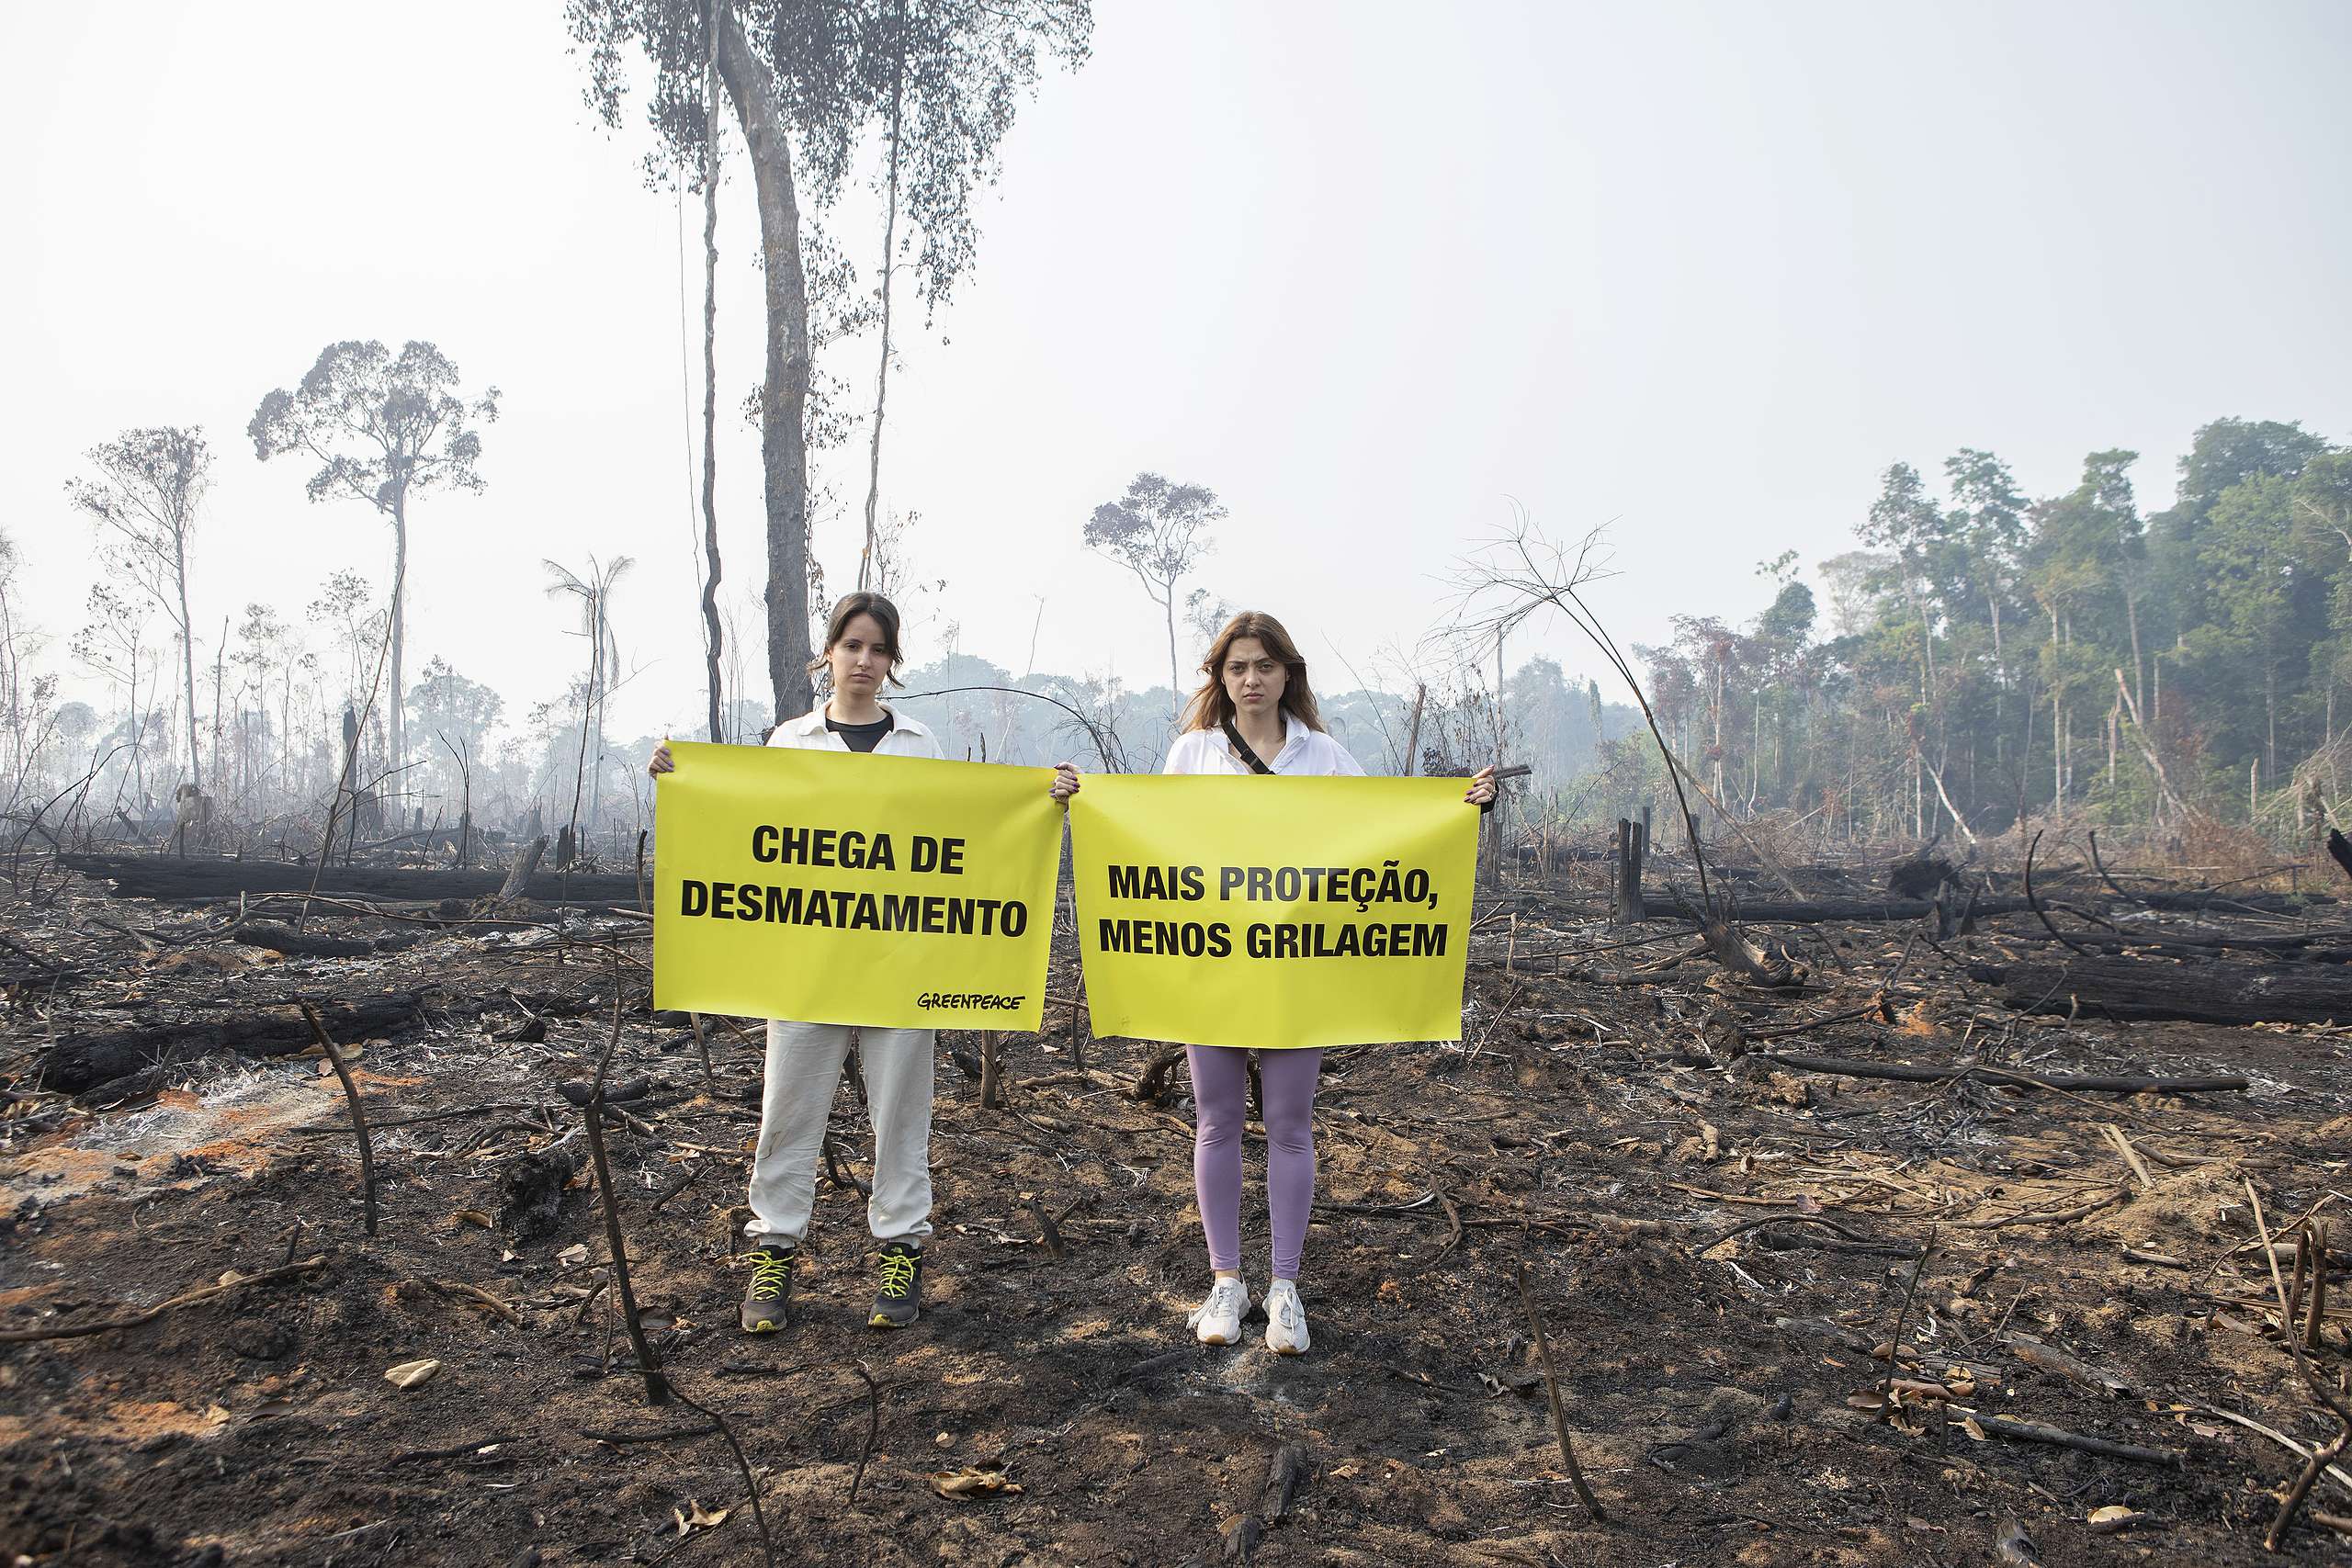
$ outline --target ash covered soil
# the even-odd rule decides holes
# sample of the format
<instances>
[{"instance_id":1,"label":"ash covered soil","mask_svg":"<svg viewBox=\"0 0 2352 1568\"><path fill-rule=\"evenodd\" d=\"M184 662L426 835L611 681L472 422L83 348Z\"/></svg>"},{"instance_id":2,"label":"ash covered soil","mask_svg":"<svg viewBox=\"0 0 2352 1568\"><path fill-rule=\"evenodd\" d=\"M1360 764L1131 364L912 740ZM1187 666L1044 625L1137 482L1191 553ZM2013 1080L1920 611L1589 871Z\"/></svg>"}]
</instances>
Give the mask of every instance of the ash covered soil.
<instances>
[{"instance_id":1,"label":"ash covered soil","mask_svg":"<svg viewBox=\"0 0 2352 1568\"><path fill-rule=\"evenodd\" d=\"M304 928L398 950L300 959L224 936L236 914L113 898L87 884L11 917L0 1154L1 1551L34 1564L761 1562L762 1538L729 1444L684 1401L651 1406L620 1320L578 1108L559 1088L589 1077L619 1018L606 1139L637 1299L667 1377L741 1443L779 1562L897 1563L1990 1563L2015 1525L2044 1563L2352 1562L2352 1539L2303 1517L2275 1556L2260 1540L2301 1460L2221 1411L2307 1444L2335 1436L2282 1338L2246 1183L2276 1232L2310 1212L2351 1245L2352 1072L2334 1025L2217 1027L2021 1014L1965 973L1970 961L2052 953L2030 915L1933 944L1896 923L1780 928L1807 980L1765 989L1692 955L1687 926L1607 927L1593 889L1557 880L1494 895L1474 939L1464 1042L1331 1052L1317 1117L1322 1176L1304 1285L1317 1343L1305 1359L1194 1345L1182 1319L1206 1283L1181 1066L1156 1104L1134 1097L1156 1046L1086 1036L1065 918L1043 1034L1001 1037L1002 1104L980 1104L977 1035L943 1034L933 1152L938 1201L922 1322L897 1335L862 1325L874 1284L861 1196L870 1133L846 1082L788 1331L748 1338L734 1329L744 1172L758 1118L756 1026L707 1019L711 1078L683 1021L650 1010L642 921L548 910L499 929L328 909ZM2099 1094L1840 1077L1767 1062L1757 1042L1838 1057L2019 1071L2245 1076L2245 1092ZM341 1039L373 1130L380 1223L365 1234L357 1150L339 1084L288 1003L376 1001L394 1015ZM44 1078L60 1048L97 1036L211 1039L234 1042L67 1093ZM1577 1454L1608 1518L1593 1521L1566 1478L1525 1301L1539 1312ZM1988 1431L1998 1416L2161 1453L2123 1459ZM128 1326L67 1338L60 1331L313 1259ZM1246 1268L1263 1285L1262 1151L1252 1132ZM2317 1365L2344 1367L2350 1282L2323 1310ZM2352 1484L2322 1477L2308 1506L2352 1515ZM2119 1506L2148 1517L2109 1535L2091 1517ZM388 1369L439 1363L407 1389Z\"/></svg>"}]
</instances>

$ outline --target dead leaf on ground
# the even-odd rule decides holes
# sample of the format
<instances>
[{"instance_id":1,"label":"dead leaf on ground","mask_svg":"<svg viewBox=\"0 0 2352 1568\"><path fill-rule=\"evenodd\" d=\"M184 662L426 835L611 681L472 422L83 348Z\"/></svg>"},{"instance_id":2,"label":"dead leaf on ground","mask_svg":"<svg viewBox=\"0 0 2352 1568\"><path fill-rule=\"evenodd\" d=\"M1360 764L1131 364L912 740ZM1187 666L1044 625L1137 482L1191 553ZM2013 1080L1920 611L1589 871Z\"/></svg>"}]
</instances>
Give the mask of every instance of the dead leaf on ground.
<instances>
[{"instance_id":1,"label":"dead leaf on ground","mask_svg":"<svg viewBox=\"0 0 2352 1568\"><path fill-rule=\"evenodd\" d=\"M425 1359L400 1364L388 1369L384 1374L385 1379L397 1388L405 1390L413 1388L431 1379L440 1370L441 1362L436 1359Z\"/></svg>"},{"instance_id":2,"label":"dead leaf on ground","mask_svg":"<svg viewBox=\"0 0 2352 1568\"><path fill-rule=\"evenodd\" d=\"M1023 1489L1019 1483L1010 1481L1002 1472L973 1469L933 1472L927 1477L933 1489L944 1497L968 1498L989 1495L1021 1494Z\"/></svg>"},{"instance_id":3,"label":"dead leaf on ground","mask_svg":"<svg viewBox=\"0 0 2352 1568\"><path fill-rule=\"evenodd\" d=\"M678 1536L684 1537L699 1529L713 1529L722 1524L729 1515L730 1509L706 1510L697 1501L690 1498L685 1509L673 1508L673 1517L676 1521Z\"/></svg>"}]
</instances>

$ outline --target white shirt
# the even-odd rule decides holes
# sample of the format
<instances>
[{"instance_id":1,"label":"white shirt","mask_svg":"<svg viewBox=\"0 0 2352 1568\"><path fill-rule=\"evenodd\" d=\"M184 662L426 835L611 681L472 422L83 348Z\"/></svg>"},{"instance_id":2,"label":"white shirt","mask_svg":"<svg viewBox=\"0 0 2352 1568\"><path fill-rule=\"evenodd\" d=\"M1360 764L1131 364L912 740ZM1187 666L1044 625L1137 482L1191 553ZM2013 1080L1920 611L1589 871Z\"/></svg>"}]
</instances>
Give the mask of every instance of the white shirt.
<instances>
[{"instance_id":1,"label":"white shirt","mask_svg":"<svg viewBox=\"0 0 2352 1568\"><path fill-rule=\"evenodd\" d=\"M809 713L777 726L764 744L774 747L848 751L852 750L841 736L828 728L825 706L821 705ZM930 730L908 715L885 708L892 726L875 746L873 754L909 755L938 759L944 756Z\"/></svg>"},{"instance_id":2,"label":"white shirt","mask_svg":"<svg viewBox=\"0 0 2352 1568\"><path fill-rule=\"evenodd\" d=\"M1307 728L1285 713L1281 715L1285 729L1284 743L1274 756L1264 760L1276 774L1316 776L1363 776L1363 770L1349 751L1329 734ZM1253 770L1232 752L1221 728L1184 731L1171 745L1161 770L1164 774L1250 774Z\"/></svg>"}]
</instances>

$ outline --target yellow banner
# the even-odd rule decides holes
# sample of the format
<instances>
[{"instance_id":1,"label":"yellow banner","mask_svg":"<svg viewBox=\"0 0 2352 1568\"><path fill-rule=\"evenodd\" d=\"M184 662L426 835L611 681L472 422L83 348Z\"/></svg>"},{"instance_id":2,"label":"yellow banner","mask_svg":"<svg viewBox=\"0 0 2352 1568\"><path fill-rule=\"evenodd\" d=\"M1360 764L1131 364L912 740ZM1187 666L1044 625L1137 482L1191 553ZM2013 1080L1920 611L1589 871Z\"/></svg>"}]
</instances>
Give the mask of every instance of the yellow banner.
<instances>
[{"instance_id":1,"label":"yellow banner","mask_svg":"<svg viewBox=\"0 0 2352 1568\"><path fill-rule=\"evenodd\" d=\"M1070 807L1078 920L1092 1027L1097 1034L1192 1043L1291 1049L1385 1041L1458 1040L1478 823L1460 779L1091 775Z\"/></svg>"},{"instance_id":2,"label":"yellow banner","mask_svg":"<svg viewBox=\"0 0 2352 1568\"><path fill-rule=\"evenodd\" d=\"M1038 1029L1052 925L1063 812L1048 795L1051 770L822 750L673 742L676 771L658 780L653 1002L665 1009L878 1027Z\"/></svg>"}]
</instances>

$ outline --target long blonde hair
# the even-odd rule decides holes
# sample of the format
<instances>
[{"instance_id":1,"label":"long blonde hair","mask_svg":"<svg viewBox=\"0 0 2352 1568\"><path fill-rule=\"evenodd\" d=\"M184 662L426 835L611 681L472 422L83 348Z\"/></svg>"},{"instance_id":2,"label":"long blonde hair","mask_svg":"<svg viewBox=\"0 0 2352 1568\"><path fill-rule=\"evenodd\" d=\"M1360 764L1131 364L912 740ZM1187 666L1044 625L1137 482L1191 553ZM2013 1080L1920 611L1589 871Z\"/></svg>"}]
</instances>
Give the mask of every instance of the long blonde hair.
<instances>
[{"instance_id":1,"label":"long blonde hair","mask_svg":"<svg viewBox=\"0 0 2352 1568\"><path fill-rule=\"evenodd\" d=\"M1282 711L1315 731L1325 730L1309 682L1306 660L1279 620L1262 612L1244 611L1232 617L1216 636L1201 667L1206 682L1187 704L1180 723L1180 731L1217 728L1233 718L1236 711L1220 675L1234 642L1242 637L1255 637L1271 656L1285 666L1286 681L1278 705Z\"/></svg>"}]
</instances>

